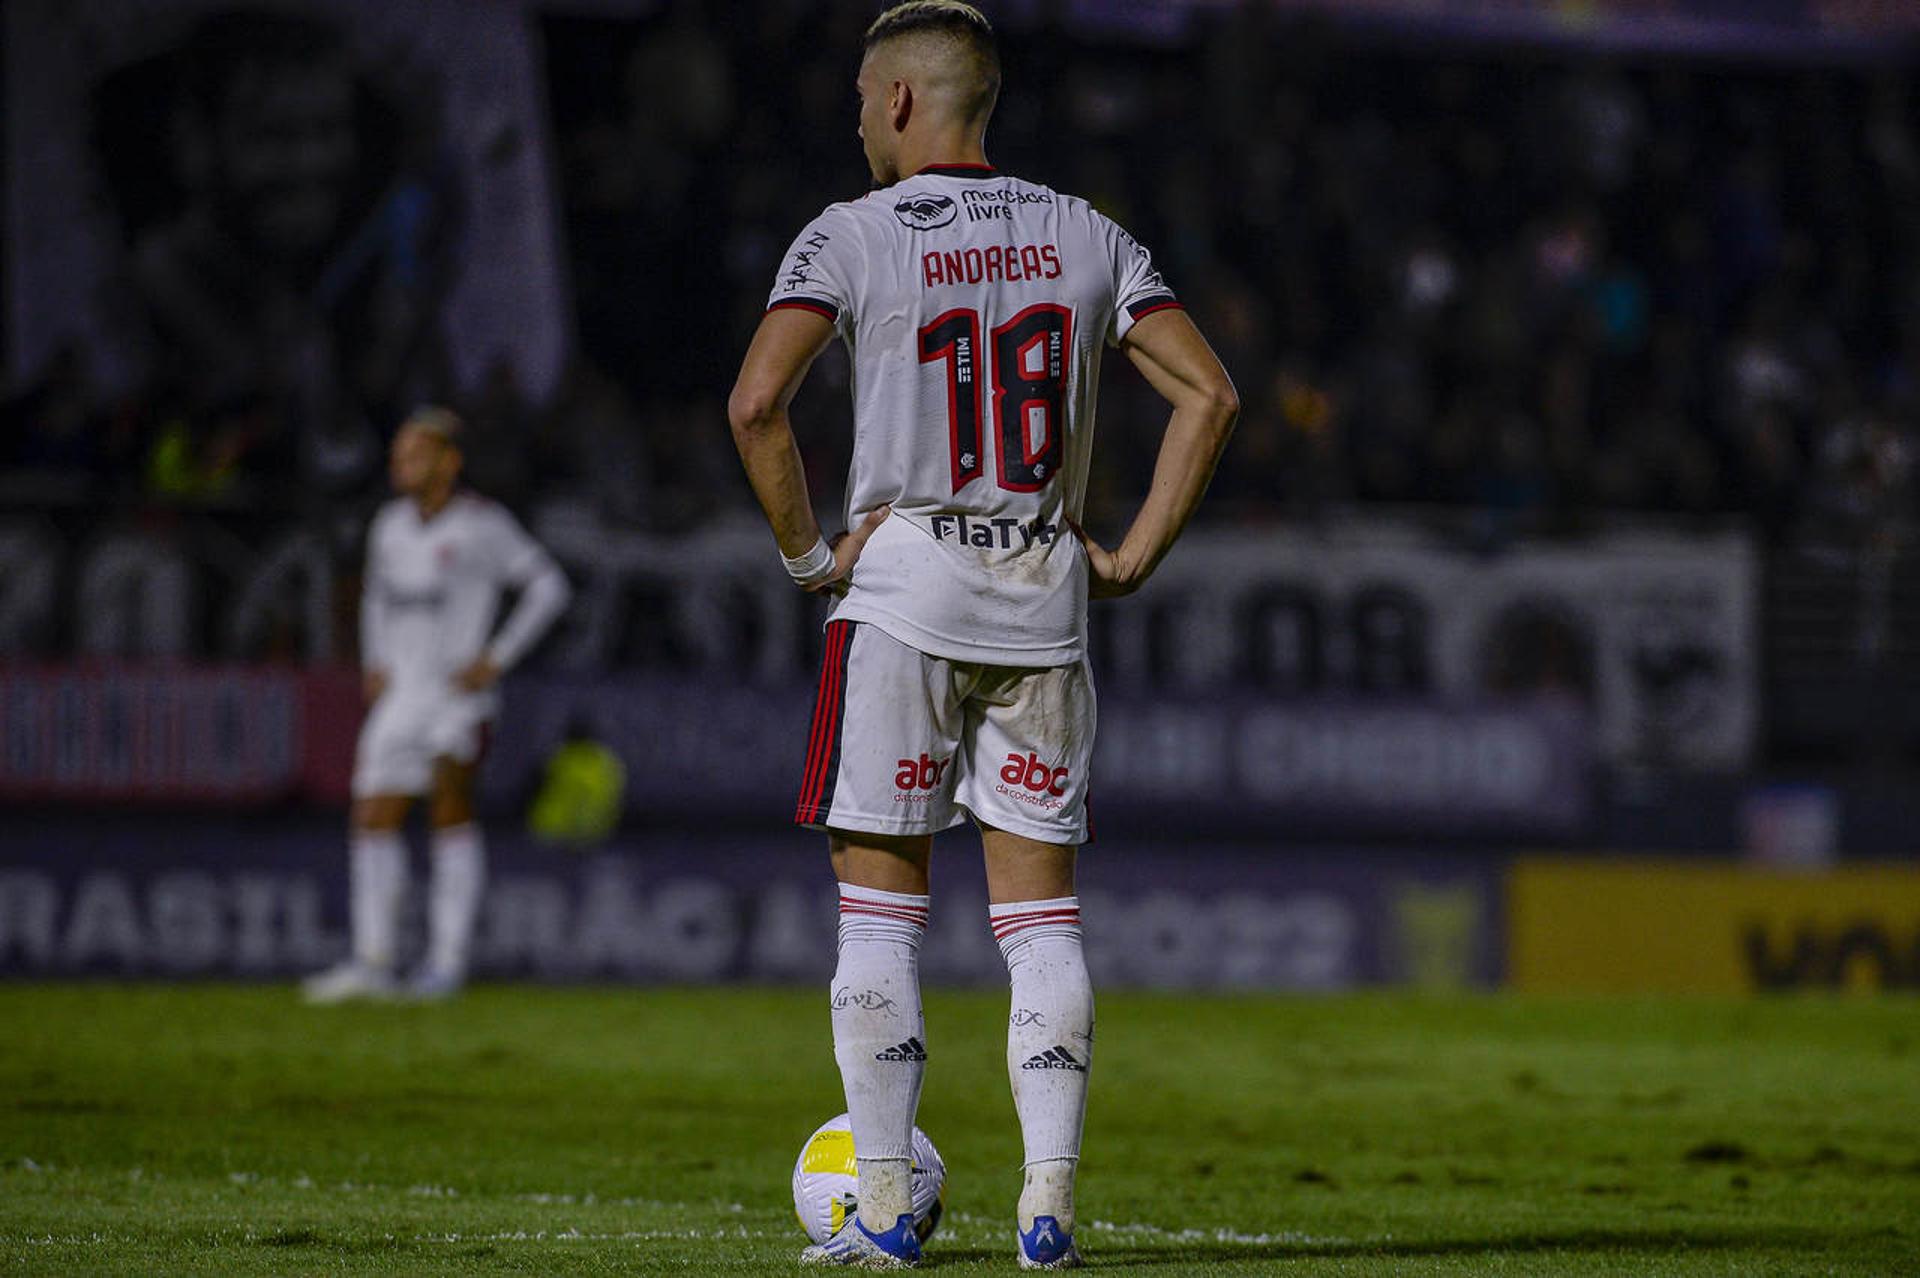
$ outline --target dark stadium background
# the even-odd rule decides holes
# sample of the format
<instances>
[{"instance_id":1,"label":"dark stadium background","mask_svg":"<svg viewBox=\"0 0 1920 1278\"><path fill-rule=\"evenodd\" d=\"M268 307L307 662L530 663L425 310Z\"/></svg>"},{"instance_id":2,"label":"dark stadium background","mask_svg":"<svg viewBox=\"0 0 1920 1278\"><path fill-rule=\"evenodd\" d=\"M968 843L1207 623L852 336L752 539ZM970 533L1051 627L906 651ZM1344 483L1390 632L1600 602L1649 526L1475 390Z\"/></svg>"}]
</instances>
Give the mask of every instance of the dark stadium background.
<instances>
[{"instance_id":1,"label":"dark stadium background","mask_svg":"<svg viewBox=\"0 0 1920 1278\"><path fill-rule=\"evenodd\" d=\"M1918 24L1898 4L1660 0L1210 4L992 4L1007 39L1007 85L988 143L1000 167L1090 197L1148 245L1235 375L1246 411L1199 520L1146 593L1095 611L1103 734L1084 884L1095 978L1109 985L1334 989L1371 984L1716 990L1920 982L1920 885L1912 863L1920 700L1915 428L1920 407L1920 123L1913 82ZM815 607L787 587L729 446L723 400L787 239L824 204L865 189L851 80L869 4L337 0L220 8L187 0L15 0L5 19L4 425L0 461L0 973L286 978L328 962L343 944L344 790L358 709L354 669L360 535L383 490L384 441L415 402L450 401L471 423L468 473L555 549L577 588L569 616L511 682L483 790L496 870L479 949L488 976L652 982L818 979L831 963L832 902L817 838L787 826L819 640ZM1164 410L1121 360L1108 360L1088 524L1116 535L1145 487ZM969 984L999 979L967 834L943 847L930 975ZM835 510L847 454L844 358L826 355L794 412L820 507ZM605 748L625 772L618 827L569 806L549 766L566 741Z\"/></svg>"}]
</instances>

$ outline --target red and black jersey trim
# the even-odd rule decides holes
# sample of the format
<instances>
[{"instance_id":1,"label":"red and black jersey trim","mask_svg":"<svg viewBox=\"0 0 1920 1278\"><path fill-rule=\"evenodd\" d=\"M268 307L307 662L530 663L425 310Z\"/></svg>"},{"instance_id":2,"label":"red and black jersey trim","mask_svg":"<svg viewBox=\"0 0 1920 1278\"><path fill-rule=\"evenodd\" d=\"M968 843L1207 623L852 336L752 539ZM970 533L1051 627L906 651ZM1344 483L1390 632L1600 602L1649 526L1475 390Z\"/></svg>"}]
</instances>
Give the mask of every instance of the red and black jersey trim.
<instances>
[{"instance_id":1,"label":"red and black jersey trim","mask_svg":"<svg viewBox=\"0 0 1920 1278\"><path fill-rule=\"evenodd\" d=\"M1148 315L1162 310L1175 309L1184 309L1182 303L1170 293L1151 294L1127 305L1127 310L1130 318L1136 322Z\"/></svg>"},{"instance_id":2,"label":"red and black jersey trim","mask_svg":"<svg viewBox=\"0 0 1920 1278\"><path fill-rule=\"evenodd\" d=\"M807 756L794 823L804 825L822 824L831 808L839 765L844 727L848 657L857 622L831 622L826 628L826 647L809 738Z\"/></svg>"},{"instance_id":3,"label":"red and black jersey trim","mask_svg":"<svg viewBox=\"0 0 1920 1278\"><path fill-rule=\"evenodd\" d=\"M948 163L929 165L916 172L913 176L932 175L976 179L985 179L999 176L998 172L992 165L983 163Z\"/></svg>"},{"instance_id":4,"label":"red and black jersey trim","mask_svg":"<svg viewBox=\"0 0 1920 1278\"><path fill-rule=\"evenodd\" d=\"M804 296L796 296L780 299L770 304L767 309L769 313L781 309L802 309L819 314L831 321L837 321L839 310L838 306L828 300Z\"/></svg>"}]
</instances>

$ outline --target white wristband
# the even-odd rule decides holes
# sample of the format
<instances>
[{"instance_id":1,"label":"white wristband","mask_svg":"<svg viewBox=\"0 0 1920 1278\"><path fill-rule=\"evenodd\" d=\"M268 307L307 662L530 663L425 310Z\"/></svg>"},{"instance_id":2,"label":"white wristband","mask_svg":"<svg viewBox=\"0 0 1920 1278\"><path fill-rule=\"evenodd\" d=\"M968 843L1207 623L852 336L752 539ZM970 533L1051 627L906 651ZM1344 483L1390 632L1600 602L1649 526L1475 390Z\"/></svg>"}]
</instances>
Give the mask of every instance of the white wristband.
<instances>
[{"instance_id":1,"label":"white wristband","mask_svg":"<svg viewBox=\"0 0 1920 1278\"><path fill-rule=\"evenodd\" d=\"M837 567L835 557L824 537L820 537L809 550L799 557L781 556L788 572L798 586L809 587L820 584L832 576Z\"/></svg>"}]
</instances>

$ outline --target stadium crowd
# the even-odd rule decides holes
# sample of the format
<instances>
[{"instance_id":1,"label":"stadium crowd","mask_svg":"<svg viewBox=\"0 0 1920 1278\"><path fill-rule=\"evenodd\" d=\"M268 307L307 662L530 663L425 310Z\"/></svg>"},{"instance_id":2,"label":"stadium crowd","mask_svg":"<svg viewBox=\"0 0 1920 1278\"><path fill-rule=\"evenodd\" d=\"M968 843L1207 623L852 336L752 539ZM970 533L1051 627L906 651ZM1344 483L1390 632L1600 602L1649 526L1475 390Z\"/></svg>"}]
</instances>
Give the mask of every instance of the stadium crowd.
<instances>
[{"instance_id":1,"label":"stadium crowd","mask_svg":"<svg viewBox=\"0 0 1920 1278\"><path fill-rule=\"evenodd\" d=\"M1466 510L1488 537L1580 527L1604 511L1750 517L1771 536L1900 531L1910 520L1920 367L1920 133L1904 77L1841 69L1738 70L1684 60L1626 63L1506 49L1413 53L1242 7L1171 47L1043 23L1007 42L1007 81L990 153L999 166L1092 198L1149 246L1238 379L1246 412L1208 511L1214 519L1310 517L1361 502ZM750 505L725 437L724 394L784 246L812 209L863 190L851 73L867 5L757 4L752 16L681 2L646 20L553 16L544 21L549 104L579 351L556 397L536 405L504 360L473 393L455 394L416 325L361 326L351 428L312 439L296 350L259 360L243 383L185 364L132 396L104 397L76 348L8 391L0 450L10 503L68 491L85 500L286 511L368 502L382 491L379 442L410 395L447 395L472 420L468 469L479 485L512 503L573 496L626 526L680 530ZM1116 518L1143 486L1163 414L1132 373L1111 360L1090 518ZM836 349L795 412L820 493L837 493L845 454L844 363ZM430 305L445 282L429 258L366 314ZM433 159L417 163L429 207ZM434 232L455 243L456 217Z\"/></svg>"}]
</instances>

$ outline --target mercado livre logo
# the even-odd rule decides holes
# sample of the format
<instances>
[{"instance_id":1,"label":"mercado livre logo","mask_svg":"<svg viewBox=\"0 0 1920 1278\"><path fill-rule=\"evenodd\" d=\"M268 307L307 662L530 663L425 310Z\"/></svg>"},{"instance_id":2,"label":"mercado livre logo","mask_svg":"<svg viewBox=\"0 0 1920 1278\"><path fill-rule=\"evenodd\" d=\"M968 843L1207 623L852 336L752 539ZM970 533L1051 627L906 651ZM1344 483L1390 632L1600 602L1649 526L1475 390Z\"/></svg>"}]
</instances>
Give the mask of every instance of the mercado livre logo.
<instances>
[{"instance_id":1,"label":"mercado livre logo","mask_svg":"<svg viewBox=\"0 0 1920 1278\"><path fill-rule=\"evenodd\" d=\"M902 225L915 230L935 229L953 222L957 214L957 207L952 197L936 194L920 194L905 197L896 203L893 210Z\"/></svg>"}]
</instances>

